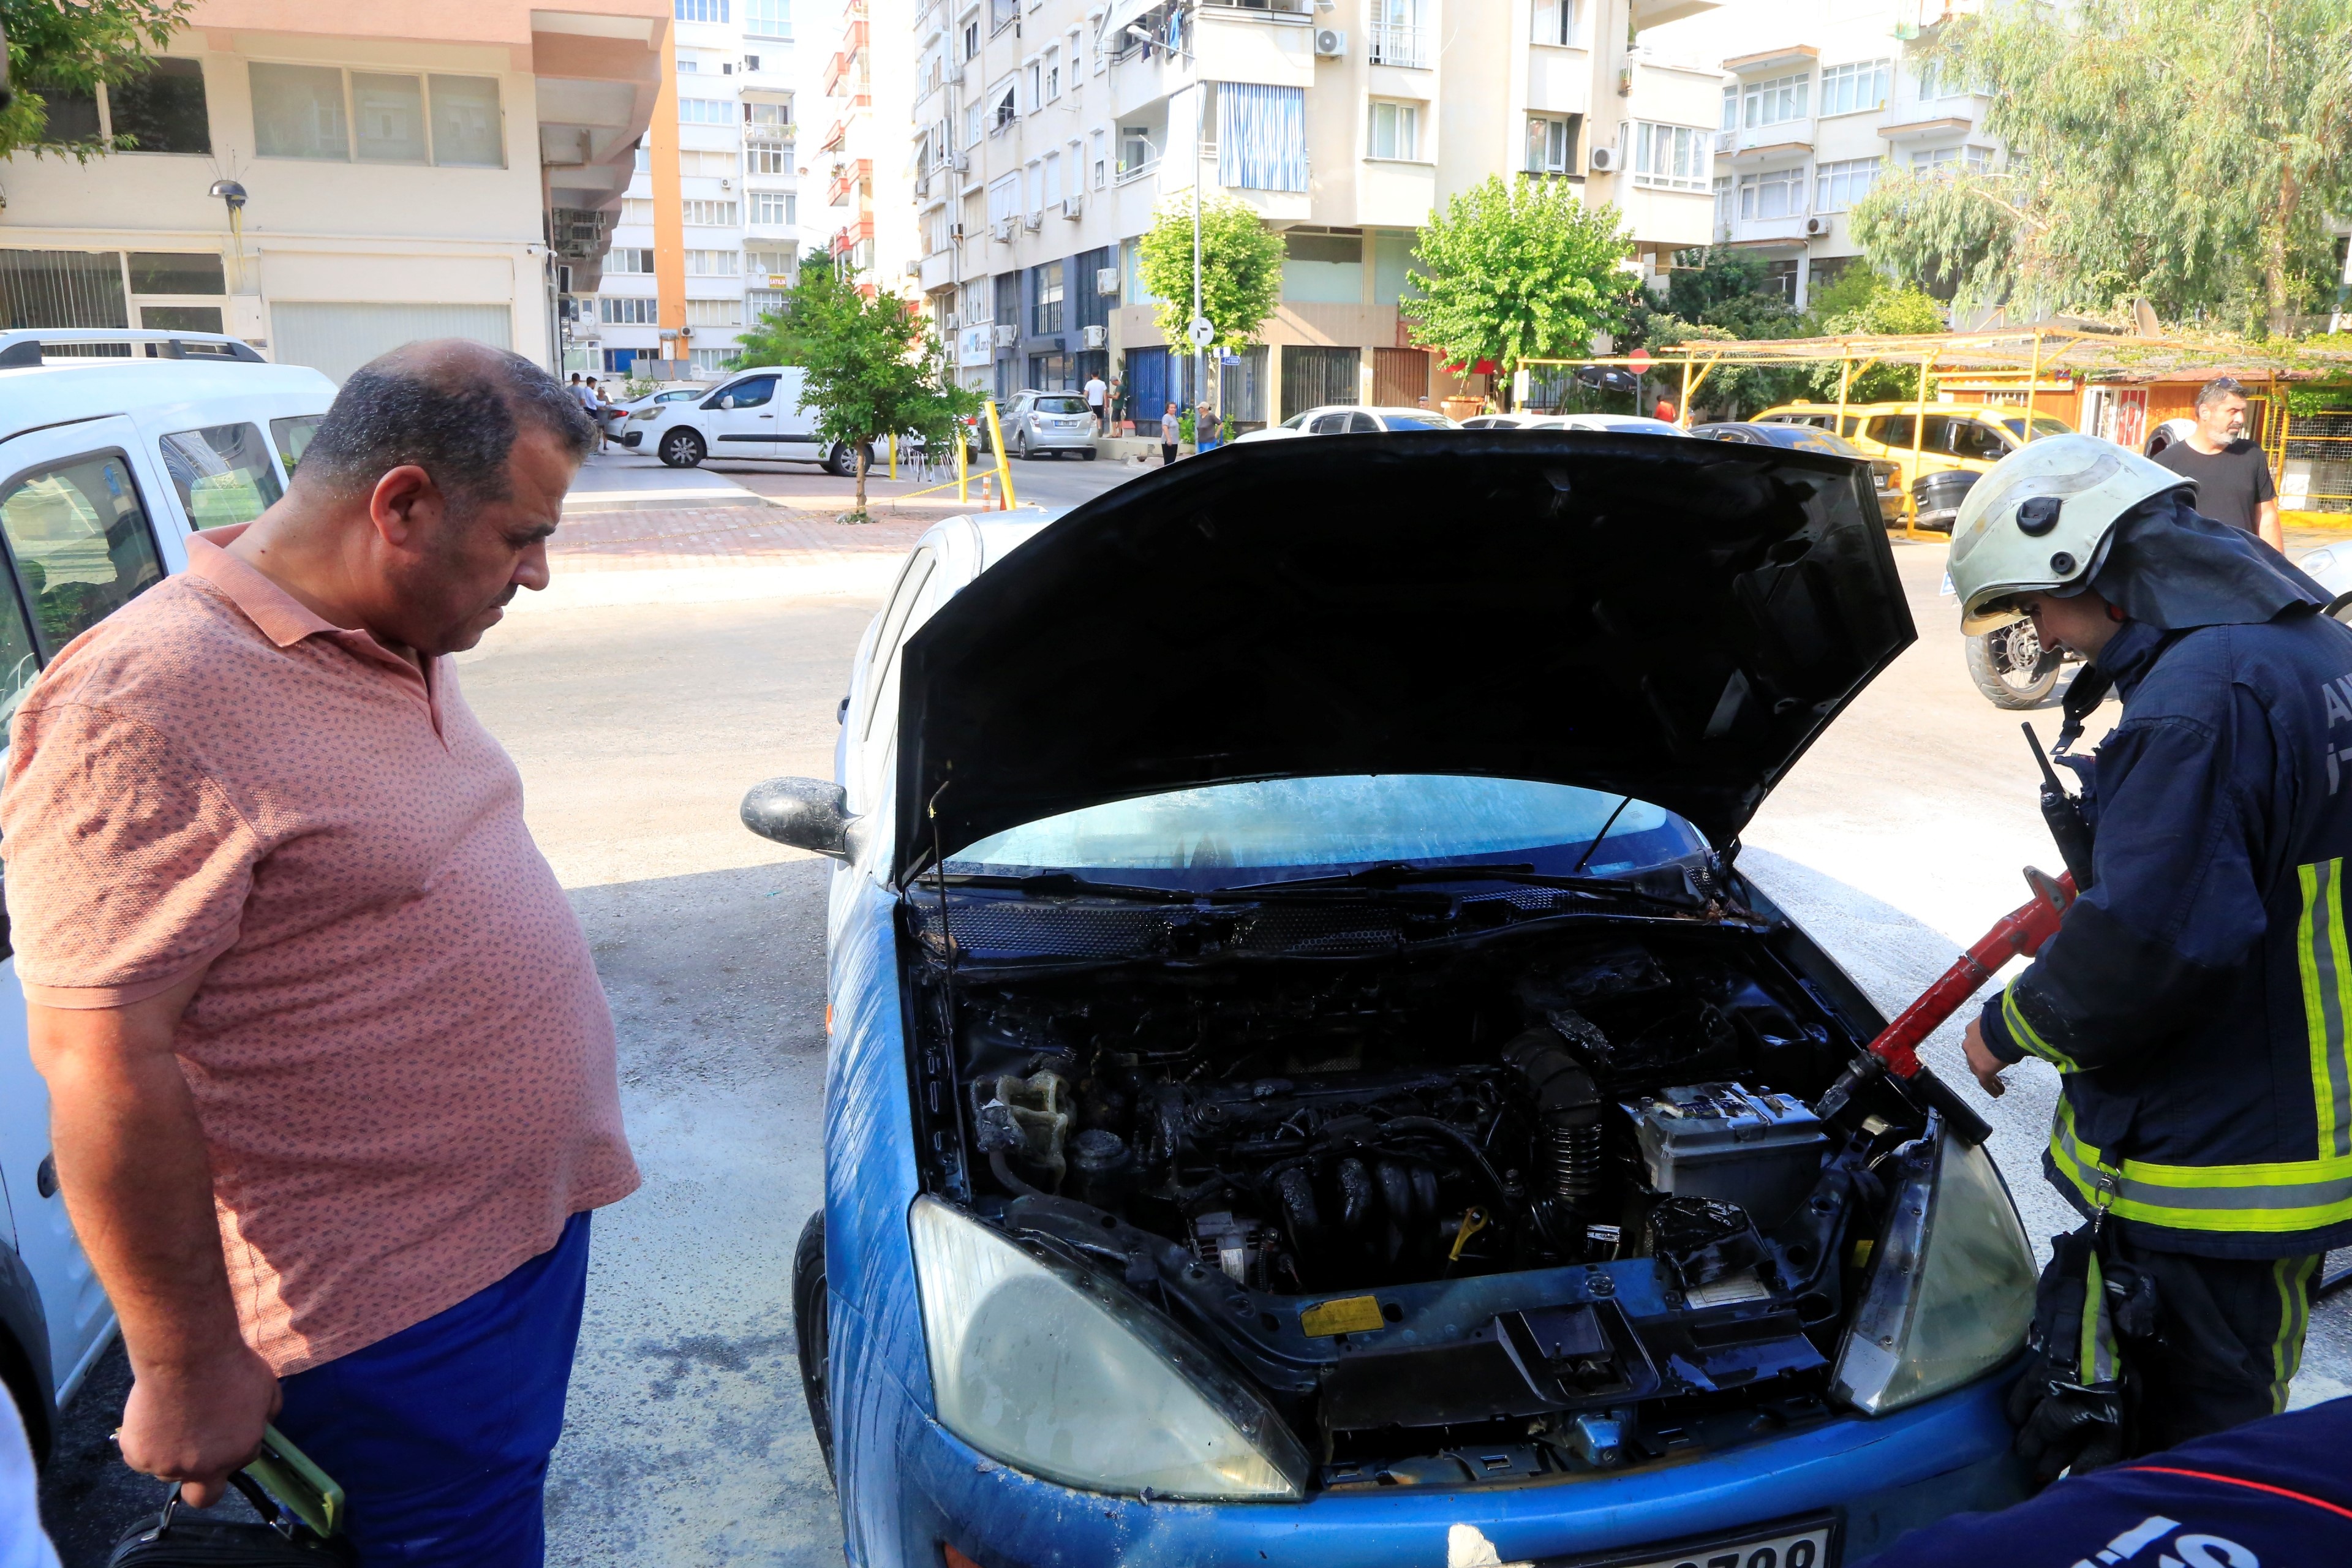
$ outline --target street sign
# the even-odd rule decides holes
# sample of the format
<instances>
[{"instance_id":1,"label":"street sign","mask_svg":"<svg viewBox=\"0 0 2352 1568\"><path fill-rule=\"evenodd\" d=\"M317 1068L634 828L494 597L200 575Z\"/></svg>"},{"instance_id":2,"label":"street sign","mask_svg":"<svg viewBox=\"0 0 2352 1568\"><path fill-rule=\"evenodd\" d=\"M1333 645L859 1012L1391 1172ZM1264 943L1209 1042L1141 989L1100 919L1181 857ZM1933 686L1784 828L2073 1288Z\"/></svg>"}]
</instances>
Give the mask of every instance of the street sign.
<instances>
[{"instance_id":1,"label":"street sign","mask_svg":"<svg viewBox=\"0 0 2352 1568\"><path fill-rule=\"evenodd\" d=\"M1645 373L1653 361L1645 349L1637 347L1628 356L1629 367L1637 374Z\"/></svg>"},{"instance_id":2,"label":"street sign","mask_svg":"<svg viewBox=\"0 0 2352 1568\"><path fill-rule=\"evenodd\" d=\"M1197 348L1204 349L1210 346L1215 335L1215 331L1211 321L1205 317L1196 317L1190 323L1187 335L1191 342Z\"/></svg>"}]
</instances>

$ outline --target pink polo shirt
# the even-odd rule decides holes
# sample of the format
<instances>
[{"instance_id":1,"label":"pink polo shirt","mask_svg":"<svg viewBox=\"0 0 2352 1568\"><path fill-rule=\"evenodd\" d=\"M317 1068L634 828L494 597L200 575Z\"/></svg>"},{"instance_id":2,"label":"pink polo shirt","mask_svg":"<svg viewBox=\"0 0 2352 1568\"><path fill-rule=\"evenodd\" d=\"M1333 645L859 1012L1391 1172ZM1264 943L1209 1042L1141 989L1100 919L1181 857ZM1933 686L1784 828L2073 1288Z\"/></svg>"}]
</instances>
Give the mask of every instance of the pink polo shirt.
<instances>
[{"instance_id":1,"label":"pink polo shirt","mask_svg":"<svg viewBox=\"0 0 2352 1568\"><path fill-rule=\"evenodd\" d=\"M365 633L331 626L218 544L236 537L229 529L189 540L190 570L156 585L66 647L15 716L0 818L18 975L28 999L57 1008L101 1008L135 1003L202 973L174 1042L205 1132L228 1276L247 1338L282 1376L353 1352L452 1306L553 1245L571 1214L617 1201L638 1184L619 1114L613 1024L580 925L525 826L518 770L465 704L446 658L424 673Z\"/></svg>"}]
</instances>

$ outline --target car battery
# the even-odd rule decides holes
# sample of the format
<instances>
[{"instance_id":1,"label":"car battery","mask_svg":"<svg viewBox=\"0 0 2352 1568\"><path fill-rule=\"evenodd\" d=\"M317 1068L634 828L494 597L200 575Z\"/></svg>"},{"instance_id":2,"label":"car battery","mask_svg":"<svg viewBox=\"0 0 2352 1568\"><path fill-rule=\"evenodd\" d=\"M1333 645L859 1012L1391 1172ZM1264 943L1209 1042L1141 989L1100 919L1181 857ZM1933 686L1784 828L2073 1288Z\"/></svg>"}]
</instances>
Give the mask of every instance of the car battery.
<instances>
[{"instance_id":1,"label":"car battery","mask_svg":"<svg viewBox=\"0 0 2352 1568\"><path fill-rule=\"evenodd\" d=\"M1768 1229L1790 1216L1817 1184L1826 1141L1813 1111L1794 1098L1772 1091L1756 1092L1738 1083L1720 1082L1663 1089L1658 1094L1626 1103L1651 1186L1664 1194L1711 1199L1740 1205L1760 1227Z\"/></svg>"}]
</instances>

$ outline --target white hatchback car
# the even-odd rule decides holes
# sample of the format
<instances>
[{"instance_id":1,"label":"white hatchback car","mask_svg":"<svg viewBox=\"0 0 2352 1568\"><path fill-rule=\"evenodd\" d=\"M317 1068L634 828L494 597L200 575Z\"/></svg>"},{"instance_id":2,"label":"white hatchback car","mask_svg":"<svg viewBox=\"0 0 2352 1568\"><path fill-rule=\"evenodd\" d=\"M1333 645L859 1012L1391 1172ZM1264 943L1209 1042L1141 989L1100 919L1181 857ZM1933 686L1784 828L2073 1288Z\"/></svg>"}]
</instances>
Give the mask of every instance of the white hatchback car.
<instances>
[{"instance_id":1,"label":"white hatchback car","mask_svg":"<svg viewBox=\"0 0 2352 1568\"><path fill-rule=\"evenodd\" d=\"M244 342L213 334L77 330L0 331L0 757L5 757L5 724L41 668L80 632L186 563L186 536L198 530L247 521L279 497L336 389L319 371L268 363ZM37 1454L46 1453L59 1409L113 1337L116 1317L70 1230L50 1154L47 1088L29 1062L25 1008L3 914L0 918L0 1381L22 1412ZM47 343L120 345L130 357L43 357Z\"/></svg>"},{"instance_id":2,"label":"white hatchback car","mask_svg":"<svg viewBox=\"0 0 2352 1568\"><path fill-rule=\"evenodd\" d=\"M633 409L619 433L623 447L633 451L651 451L667 467L693 468L709 458L787 460L816 463L839 478L856 473L856 450L846 443L824 441L817 431L815 416L801 401L806 374L799 367L770 366L741 370L700 396L663 402L660 395ZM866 454L870 471L873 455L869 447Z\"/></svg>"},{"instance_id":3,"label":"white hatchback car","mask_svg":"<svg viewBox=\"0 0 2352 1568\"><path fill-rule=\"evenodd\" d=\"M1356 405L1323 405L1307 410L1278 424L1236 437L1235 443L1319 435L1374 433L1384 431L1454 429L1460 427L1451 418L1432 409Z\"/></svg>"},{"instance_id":4,"label":"white hatchback car","mask_svg":"<svg viewBox=\"0 0 2352 1568\"><path fill-rule=\"evenodd\" d=\"M1518 413L1475 416L1463 422L1465 428L1487 429L1586 430L1611 433L1686 437L1689 433L1675 424L1649 416L1591 413L1578 414Z\"/></svg>"}]
</instances>

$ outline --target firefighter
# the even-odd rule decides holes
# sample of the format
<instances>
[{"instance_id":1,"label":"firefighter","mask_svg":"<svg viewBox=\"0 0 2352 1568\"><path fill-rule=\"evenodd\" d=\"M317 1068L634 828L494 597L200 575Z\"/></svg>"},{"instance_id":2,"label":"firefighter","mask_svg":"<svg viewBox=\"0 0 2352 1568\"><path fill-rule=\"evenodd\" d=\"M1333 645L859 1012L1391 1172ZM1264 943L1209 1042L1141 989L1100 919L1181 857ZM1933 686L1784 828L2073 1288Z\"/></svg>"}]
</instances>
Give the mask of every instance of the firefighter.
<instances>
[{"instance_id":1,"label":"firefighter","mask_svg":"<svg viewBox=\"0 0 2352 1568\"><path fill-rule=\"evenodd\" d=\"M2063 1086L2043 1162L2048 1177L2088 1223L2056 1243L2039 1293L2028 1371L2011 1398L2021 1449L2045 1479L2168 1447L2281 1410L2302 1352L2313 1275L2326 1249L2352 1243L2352 952L2343 885L2352 848L2352 629L2325 615L2326 591L2250 535L2198 515L2185 478L2106 441L2070 434L2039 440L2001 461L1969 491L1957 521L1948 567L1969 634L2027 615L2043 639L2090 660L2066 695L2059 752L2078 775L2094 837L2092 879L2039 958L1988 1002L1963 1042L1972 1073L1997 1096L2003 1069L2032 1055L2057 1068ZM2088 713L2111 689L2123 699L2121 719L2089 758L2065 755Z\"/></svg>"}]
</instances>

